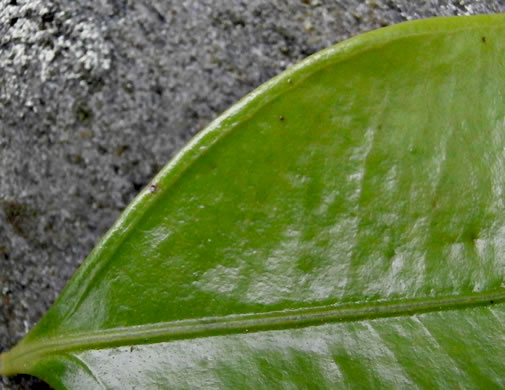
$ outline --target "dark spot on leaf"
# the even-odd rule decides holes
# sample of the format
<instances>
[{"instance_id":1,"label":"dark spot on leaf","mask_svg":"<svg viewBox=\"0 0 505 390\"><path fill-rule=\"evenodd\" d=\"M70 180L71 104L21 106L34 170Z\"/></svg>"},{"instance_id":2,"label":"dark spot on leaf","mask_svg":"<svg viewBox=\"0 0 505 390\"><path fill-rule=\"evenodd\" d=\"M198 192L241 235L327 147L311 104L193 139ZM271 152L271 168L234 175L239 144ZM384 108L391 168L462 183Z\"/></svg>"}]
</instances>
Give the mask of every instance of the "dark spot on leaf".
<instances>
[{"instance_id":1,"label":"dark spot on leaf","mask_svg":"<svg viewBox=\"0 0 505 390\"><path fill-rule=\"evenodd\" d=\"M308 273L313 272L313 271L317 266L318 262L318 258L316 256L310 255L303 255L298 260L296 265L298 269L304 272L304 273Z\"/></svg>"},{"instance_id":2,"label":"dark spot on leaf","mask_svg":"<svg viewBox=\"0 0 505 390\"><path fill-rule=\"evenodd\" d=\"M486 43L486 38L487 37L483 36L482 35L481 40L483 43Z\"/></svg>"},{"instance_id":3,"label":"dark spot on leaf","mask_svg":"<svg viewBox=\"0 0 505 390\"><path fill-rule=\"evenodd\" d=\"M284 116L280 115L279 119L280 121L284 121L285 117L284 119Z\"/></svg>"},{"instance_id":4,"label":"dark spot on leaf","mask_svg":"<svg viewBox=\"0 0 505 390\"><path fill-rule=\"evenodd\" d=\"M489 302L490 304L494 304L494 300L490 300Z\"/></svg>"},{"instance_id":5,"label":"dark spot on leaf","mask_svg":"<svg viewBox=\"0 0 505 390\"><path fill-rule=\"evenodd\" d=\"M151 184L148 189L149 192L152 193L156 193L158 190L158 186L155 184Z\"/></svg>"},{"instance_id":6,"label":"dark spot on leaf","mask_svg":"<svg viewBox=\"0 0 505 390\"><path fill-rule=\"evenodd\" d=\"M392 259L396 254L396 252L395 248L391 247L390 247L386 249L385 254L388 259Z\"/></svg>"},{"instance_id":7,"label":"dark spot on leaf","mask_svg":"<svg viewBox=\"0 0 505 390\"><path fill-rule=\"evenodd\" d=\"M477 228L475 226L471 226L467 228L467 229L463 234L461 238L463 240L469 242L474 246L479 237L479 233Z\"/></svg>"}]
</instances>

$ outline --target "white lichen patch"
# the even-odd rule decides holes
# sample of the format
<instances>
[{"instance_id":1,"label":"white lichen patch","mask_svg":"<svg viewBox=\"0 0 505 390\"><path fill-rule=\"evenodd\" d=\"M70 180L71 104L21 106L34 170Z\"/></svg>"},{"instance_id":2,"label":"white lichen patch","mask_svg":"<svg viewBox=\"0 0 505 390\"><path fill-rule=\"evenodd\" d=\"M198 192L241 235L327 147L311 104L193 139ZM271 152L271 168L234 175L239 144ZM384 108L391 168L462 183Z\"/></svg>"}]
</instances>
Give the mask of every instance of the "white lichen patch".
<instances>
[{"instance_id":1,"label":"white lichen patch","mask_svg":"<svg viewBox=\"0 0 505 390\"><path fill-rule=\"evenodd\" d=\"M16 98L26 102L31 99L23 81L27 74L31 79L39 80L41 85L63 76L68 79L97 78L110 69L111 48L105 37L105 26L98 25L95 19L91 21L82 14L63 9L53 1L41 0L0 0L0 86L0 102L5 102Z\"/></svg>"}]
</instances>

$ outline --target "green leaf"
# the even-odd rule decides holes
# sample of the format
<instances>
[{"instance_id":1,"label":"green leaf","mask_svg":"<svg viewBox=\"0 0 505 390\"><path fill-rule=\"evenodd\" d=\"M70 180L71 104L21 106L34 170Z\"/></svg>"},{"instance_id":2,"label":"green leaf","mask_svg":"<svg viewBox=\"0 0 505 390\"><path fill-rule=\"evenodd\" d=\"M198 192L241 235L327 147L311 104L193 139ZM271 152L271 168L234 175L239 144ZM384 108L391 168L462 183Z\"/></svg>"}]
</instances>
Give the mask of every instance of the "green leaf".
<instances>
[{"instance_id":1,"label":"green leaf","mask_svg":"<svg viewBox=\"0 0 505 390\"><path fill-rule=\"evenodd\" d=\"M504 15L446 18L407 23L361 35L312 56L251 93L216 120L192 142L142 192L93 251L51 309L19 345L1 357L0 371L4 374L27 373L41 377L57 389L320 388L355 387L488 388L505 387L505 27Z\"/></svg>"}]
</instances>

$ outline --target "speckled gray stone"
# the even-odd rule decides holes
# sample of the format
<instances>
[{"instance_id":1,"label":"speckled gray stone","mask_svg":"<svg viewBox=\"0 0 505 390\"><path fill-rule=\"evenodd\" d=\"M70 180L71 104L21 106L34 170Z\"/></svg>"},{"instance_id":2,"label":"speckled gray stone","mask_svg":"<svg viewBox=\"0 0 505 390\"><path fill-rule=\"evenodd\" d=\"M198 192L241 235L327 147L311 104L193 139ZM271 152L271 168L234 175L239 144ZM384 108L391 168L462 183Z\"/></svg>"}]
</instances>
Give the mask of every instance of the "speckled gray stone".
<instances>
[{"instance_id":1,"label":"speckled gray stone","mask_svg":"<svg viewBox=\"0 0 505 390\"><path fill-rule=\"evenodd\" d=\"M295 62L321 49L358 33L407 20L442 15L474 14L505 11L505 6L498 1L438 1L382 0L372 1L342 0L239 1L213 0L0 0L0 351L11 348L42 316L98 239L114 221L125 206L159 169L197 132L239 98ZM0 379L0 389L47 388L43 383L25 376Z\"/></svg>"}]
</instances>

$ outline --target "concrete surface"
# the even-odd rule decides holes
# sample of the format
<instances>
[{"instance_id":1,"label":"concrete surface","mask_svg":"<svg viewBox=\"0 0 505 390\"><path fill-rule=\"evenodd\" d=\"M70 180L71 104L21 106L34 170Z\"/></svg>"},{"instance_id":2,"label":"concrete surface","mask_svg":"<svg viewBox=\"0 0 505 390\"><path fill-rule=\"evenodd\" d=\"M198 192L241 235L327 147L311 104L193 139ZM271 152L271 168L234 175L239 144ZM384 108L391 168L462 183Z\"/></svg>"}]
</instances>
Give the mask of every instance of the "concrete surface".
<instances>
[{"instance_id":1,"label":"concrete surface","mask_svg":"<svg viewBox=\"0 0 505 390\"><path fill-rule=\"evenodd\" d=\"M433 16L504 12L505 6L496 1L415 1L293 0L287 1L163 0L0 0L0 351L9 349L31 328L47 309L98 239L114 221L120 212L143 186L191 137L236 100L290 65L322 48L361 32L407 20ZM0 379L0 389L47 389L43 383L26 376Z\"/></svg>"}]
</instances>

